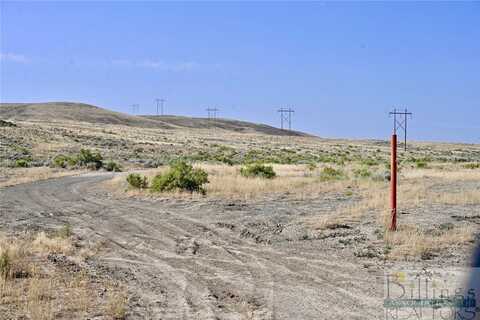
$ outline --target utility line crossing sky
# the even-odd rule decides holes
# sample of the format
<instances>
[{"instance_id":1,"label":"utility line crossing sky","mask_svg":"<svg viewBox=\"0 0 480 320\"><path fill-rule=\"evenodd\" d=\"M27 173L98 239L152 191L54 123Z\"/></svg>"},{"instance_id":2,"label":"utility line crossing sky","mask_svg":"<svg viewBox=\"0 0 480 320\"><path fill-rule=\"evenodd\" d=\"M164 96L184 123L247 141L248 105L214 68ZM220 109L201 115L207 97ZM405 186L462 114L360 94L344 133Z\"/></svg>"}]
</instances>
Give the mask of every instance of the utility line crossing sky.
<instances>
[{"instance_id":1,"label":"utility line crossing sky","mask_svg":"<svg viewBox=\"0 0 480 320\"><path fill-rule=\"evenodd\" d=\"M327 137L367 138L388 138L393 124L387 113L394 107L413 111L409 134L414 140L459 141L480 143L480 2L249 2L245 3L231 2L15 2L1 1L0 96L2 102L72 101L89 103L122 112L131 112L133 104L139 104L141 113L155 114L157 98L166 98L165 109L167 114L206 116L206 107L219 108L218 116L265 123L280 126L279 108L294 108L292 128Z\"/></svg>"}]
</instances>

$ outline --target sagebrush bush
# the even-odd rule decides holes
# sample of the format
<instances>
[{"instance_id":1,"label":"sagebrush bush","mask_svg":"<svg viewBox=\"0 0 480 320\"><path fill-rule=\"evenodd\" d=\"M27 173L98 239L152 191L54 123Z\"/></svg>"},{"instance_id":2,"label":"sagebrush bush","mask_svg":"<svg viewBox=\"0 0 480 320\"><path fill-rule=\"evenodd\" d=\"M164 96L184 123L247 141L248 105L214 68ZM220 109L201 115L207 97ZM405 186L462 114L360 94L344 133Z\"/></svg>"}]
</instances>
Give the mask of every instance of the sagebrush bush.
<instances>
[{"instance_id":1,"label":"sagebrush bush","mask_svg":"<svg viewBox=\"0 0 480 320\"><path fill-rule=\"evenodd\" d=\"M245 166L240 169L240 174L245 177L257 177L269 179L273 179L277 175L274 171L272 166L268 166L260 163L252 163L254 164L249 164Z\"/></svg>"},{"instance_id":2,"label":"sagebrush bush","mask_svg":"<svg viewBox=\"0 0 480 320\"><path fill-rule=\"evenodd\" d=\"M374 166L378 165L378 161L374 159L370 158L365 158L361 160L361 164L367 166Z\"/></svg>"},{"instance_id":3,"label":"sagebrush bush","mask_svg":"<svg viewBox=\"0 0 480 320\"><path fill-rule=\"evenodd\" d=\"M156 175L152 180L151 189L156 192L160 192L180 190L205 194L204 184L208 183L208 174L203 169L195 168L185 162L180 161L171 165L170 169L163 174Z\"/></svg>"},{"instance_id":4,"label":"sagebrush bush","mask_svg":"<svg viewBox=\"0 0 480 320\"><path fill-rule=\"evenodd\" d=\"M61 168L66 168L69 163L68 161L70 157L66 156L62 154L60 154L53 158L52 164L54 167Z\"/></svg>"},{"instance_id":5,"label":"sagebrush bush","mask_svg":"<svg viewBox=\"0 0 480 320\"><path fill-rule=\"evenodd\" d=\"M19 159L15 161L15 167L20 168L26 168L30 166L30 162L28 160L24 159Z\"/></svg>"},{"instance_id":6,"label":"sagebrush bush","mask_svg":"<svg viewBox=\"0 0 480 320\"><path fill-rule=\"evenodd\" d=\"M126 179L128 183L131 187L142 189L144 189L148 187L148 178L139 174L133 173L132 173L128 175Z\"/></svg>"},{"instance_id":7,"label":"sagebrush bush","mask_svg":"<svg viewBox=\"0 0 480 320\"><path fill-rule=\"evenodd\" d=\"M362 167L364 168L356 169L353 172L355 177L360 178L368 178L372 176L372 172L367 169L368 168Z\"/></svg>"},{"instance_id":8,"label":"sagebrush bush","mask_svg":"<svg viewBox=\"0 0 480 320\"><path fill-rule=\"evenodd\" d=\"M121 172L122 170L121 168L116 162L112 161L108 161L104 166L105 170L112 172Z\"/></svg>"},{"instance_id":9,"label":"sagebrush bush","mask_svg":"<svg viewBox=\"0 0 480 320\"><path fill-rule=\"evenodd\" d=\"M88 149L81 149L76 159L78 164L78 165L91 168L99 169L102 167L103 163L103 159L102 155L98 152L95 152L95 153Z\"/></svg>"},{"instance_id":10,"label":"sagebrush bush","mask_svg":"<svg viewBox=\"0 0 480 320\"><path fill-rule=\"evenodd\" d=\"M320 174L320 178L322 181L335 180L341 179L345 176L342 170L337 169L330 167L324 167L321 172Z\"/></svg>"}]
</instances>

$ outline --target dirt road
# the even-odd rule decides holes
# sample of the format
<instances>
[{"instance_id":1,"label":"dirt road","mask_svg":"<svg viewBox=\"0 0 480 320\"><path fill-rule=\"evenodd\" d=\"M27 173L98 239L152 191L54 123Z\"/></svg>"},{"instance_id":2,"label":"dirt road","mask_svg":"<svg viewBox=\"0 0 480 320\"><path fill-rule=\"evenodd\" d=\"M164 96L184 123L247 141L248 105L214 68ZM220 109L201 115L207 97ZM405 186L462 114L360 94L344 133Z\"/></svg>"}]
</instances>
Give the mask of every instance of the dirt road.
<instances>
[{"instance_id":1,"label":"dirt road","mask_svg":"<svg viewBox=\"0 0 480 320\"><path fill-rule=\"evenodd\" d=\"M150 200L116 199L98 187L98 183L110 178L111 174L92 174L51 180L0 189L0 217L3 230L57 227L66 223L71 224L75 233L85 241L103 241L106 247L94 260L97 268L107 268L112 275L126 281L130 295L128 319L373 319L381 317L382 268L364 268L361 261L327 246L322 240L303 240L291 235L297 231L287 223L299 212L298 205L284 201L253 203L201 200Z\"/></svg>"}]
</instances>

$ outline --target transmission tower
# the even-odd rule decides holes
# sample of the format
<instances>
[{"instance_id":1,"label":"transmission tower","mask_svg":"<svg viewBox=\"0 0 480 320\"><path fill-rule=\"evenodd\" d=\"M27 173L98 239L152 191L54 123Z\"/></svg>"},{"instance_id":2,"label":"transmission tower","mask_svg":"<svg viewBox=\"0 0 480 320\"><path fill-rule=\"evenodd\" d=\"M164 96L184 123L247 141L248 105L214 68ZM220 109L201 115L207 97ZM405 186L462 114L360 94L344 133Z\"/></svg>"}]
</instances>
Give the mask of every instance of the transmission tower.
<instances>
[{"instance_id":1,"label":"transmission tower","mask_svg":"<svg viewBox=\"0 0 480 320\"><path fill-rule=\"evenodd\" d=\"M399 111L395 108L394 111L389 113L390 116L394 115L393 116L393 134L397 135L396 134L398 129L402 129L404 132L404 149L406 152L407 148L407 131L408 117L412 118L412 113L410 112L406 109L403 111Z\"/></svg>"},{"instance_id":2,"label":"transmission tower","mask_svg":"<svg viewBox=\"0 0 480 320\"><path fill-rule=\"evenodd\" d=\"M134 114L139 113L140 107L140 105L138 104L132 104L131 106L132 110L132 114Z\"/></svg>"},{"instance_id":3,"label":"transmission tower","mask_svg":"<svg viewBox=\"0 0 480 320\"><path fill-rule=\"evenodd\" d=\"M208 119L211 120L215 121L216 120L217 112L220 110L217 108L207 108L206 110L208 114Z\"/></svg>"},{"instance_id":4,"label":"transmission tower","mask_svg":"<svg viewBox=\"0 0 480 320\"><path fill-rule=\"evenodd\" d=\"M404 111L398 111L395 108L394 111L389 113L391 117L393 114L393 132L391 140L391 158L390 193L391 218L390 227L391 231L397 231L397 169L398 165L397 156L397 130L402 128L404 132L405 150L406 152L407 144L407 120L410 115L411 118L412 113L407 111L407 109Z\"/></svg>"},{"instance_id":5,"label":"transmission tower","mask_svg":"<svg viewBox=\"0 0 480 320\"><path fill-rule=\"evenodd\" d=\"M156 114L158 117L159 113L159 108L160 106L161 113L160 113L163 117L164 113L164 102L167 100L163 99L157 98L155 99L156 103Z\"/></svg>"},{"instance_id":6,"label":"transmission tower","mask_svg":"<svg viewBox=\"0 0 480 320\"><path fill-rule=\"evenodd\" d=\"M292 113L296 112L293 109L289 108L281 108L276 112L280 112L281 126L282 131L284 128L284 122L288 123L288 130L291 131L291 123Z\"/></svg>"}]
</instances>

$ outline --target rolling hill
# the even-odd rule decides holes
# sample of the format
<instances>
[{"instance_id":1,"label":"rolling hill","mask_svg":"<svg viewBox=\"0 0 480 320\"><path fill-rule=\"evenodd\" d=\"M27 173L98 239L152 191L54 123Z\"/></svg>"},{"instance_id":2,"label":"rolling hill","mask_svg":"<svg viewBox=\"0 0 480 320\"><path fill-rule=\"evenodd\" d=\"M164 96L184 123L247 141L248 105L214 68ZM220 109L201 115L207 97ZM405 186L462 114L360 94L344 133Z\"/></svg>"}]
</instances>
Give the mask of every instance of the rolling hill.
<instances>
[{"instance_id":1,"label":"rolling hill","mask_svg":"<svg viewBox=\"0 0 480 320\"><path fill-rule=\"evenodd\" d=\"M219 119L211 120L204 118L197 118L181 116L135 116L109 110L95 106L81 103L61 102L50 102L46 103L0 103L0 119L11 121L72 122L78 122L129 126L136 127L167 129L180 129L184 128L197 129L216 128L239 133L257 133L271 135L278 135L307 136L307 134L295 131L289 131L262 124L226 119Z\"/></svg>"}]
</instances>

